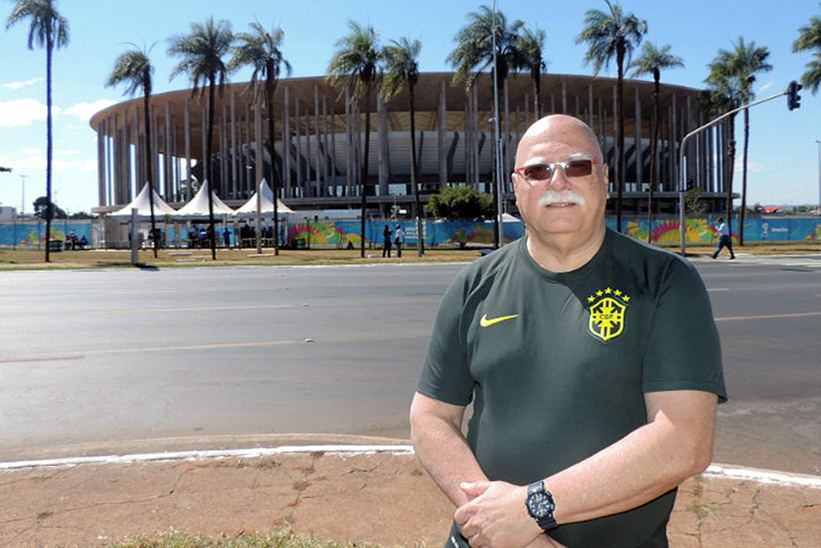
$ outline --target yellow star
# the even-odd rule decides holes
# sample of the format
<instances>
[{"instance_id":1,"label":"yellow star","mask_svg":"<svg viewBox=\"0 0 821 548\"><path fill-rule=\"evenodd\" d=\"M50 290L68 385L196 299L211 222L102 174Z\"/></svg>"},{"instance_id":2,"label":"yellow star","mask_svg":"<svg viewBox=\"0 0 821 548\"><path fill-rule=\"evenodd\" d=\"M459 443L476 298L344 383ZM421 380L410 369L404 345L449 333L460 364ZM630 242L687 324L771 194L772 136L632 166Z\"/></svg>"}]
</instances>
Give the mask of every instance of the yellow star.
<instances>
[{"instance_id":1,"label":"yellow star","mask_svg":"<svg viewBox=\"0 0 821 548\"><path fill-rule=\"evenodd\" d=\"M600 297L603 295L603 291L601 290L600 290L596 292L596 295Z\"/></svg>"},{"instance_id":2,"label":"yellow star","mask_svg":"<svg viewBox=\"0 0 821 548\"><path fill-rule=\"evenodd\" d=\"M622 291L617 289L614 293L616 296L620 296L622 295Z\"/></svg>"},{"instance_id":3,"label":"yellow star","mask_svg":"<svg viewBox=\"0 0 821 548\"><path fill-rule=\"evenodd\" d=\"M612 293L612 289L609 287L605 289L605 293L609 295L610 294Z\"/></svg>"},{"instance_id":4,"label":"yellow star","mask_svg":"<svg viewBox=\"0 0 821 548\"><path fill-rule=\"evenodd\" d=\"M626 295L624 295L623 300L625 303L630 301L630 297Z\"/></svg>"},{"instance_id":5,"label":"yellow star","mask_svg":"<svg viewBox=\"0 0 821 548\"><path fill-rule=\"evenodd\" d=\"M589 296L587 300L589 301L587 302L591 302L591 303L595 301L595 297L591 295L592 296Z\"/></svg>"}]
</instances>

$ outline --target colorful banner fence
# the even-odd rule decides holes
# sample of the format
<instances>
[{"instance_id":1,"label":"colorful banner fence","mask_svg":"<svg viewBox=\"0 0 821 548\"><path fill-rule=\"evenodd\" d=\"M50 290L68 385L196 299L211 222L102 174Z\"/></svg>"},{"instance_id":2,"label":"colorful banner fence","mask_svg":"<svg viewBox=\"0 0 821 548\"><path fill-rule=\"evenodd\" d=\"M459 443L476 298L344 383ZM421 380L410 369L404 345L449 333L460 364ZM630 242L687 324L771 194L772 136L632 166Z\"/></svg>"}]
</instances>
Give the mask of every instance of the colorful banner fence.
<instances>
[{"instance_id":1,"label":"colorful banner fence","mask_svg":"<svg viewBox=\"0 0 821 548\"><path fill-rule=\"evenodd\" d=\"M360 242L360 220L343 220L312 222L292 222L288 220L281 238L288 245L303 247L332 248L358 247ZM811 241L821 239L821 219L809 217L749 218L745 223L745 242L784 241ZM493 241L493 222L449 221L426 221L423 226L425 244L429 247L453 247L473 245L490 245ZM45 244L45 223L28 221L23 223L0 222L0 247L38 248ZM416 222L411 220L398 221L373 219L366 222L366 243L369 247L382 245L384 226L388 226L392 235L397 224L402 225L407 245L415 245L418 238ZM686 241L692 245L711 245L717 243L716 218L687 219L686 226ZM67 235L74 231L78 239L84 237L95 246L99 239L91 240L98 221L58 221L52 224L52 240L65 240ZM652 228L653 242L674 245L679 243L679 223L677 218L663 218L654 221ZM626 234L640 241L647 241L648 227L646 218L624 217L623 224ZM517 221L504 222L504 235L506 243L521 238L524 225ZM165 240L170 246L188 236L185 226L178 227L179 233L172 225L161 229L165 234ZM219 242L223 243L223 228L229 229L231 246L237 242L233 227L231 223L218 229ZM615 219L607 218L608 227L615 229ZM737 219L734 219L733 233L737 241Z\"/></svg>"},{"instance_id":2,"label":"colorful banner fence","mask_svg":"<svg viewBox=\"0 0 821 548\"><path fill-rule=\"evenodd\" d=\"M25 221L20 223L13 221L0 222L0 246L32 249L37 249L45 246L45 237L46 227L44 221ZM96 220L68 221L58 219L52 221L51 230L51 240L65 241L73 231L79 241L85 236L87 242L92 243L93 224L100 222Z\"/></svg>"}]
</instances>

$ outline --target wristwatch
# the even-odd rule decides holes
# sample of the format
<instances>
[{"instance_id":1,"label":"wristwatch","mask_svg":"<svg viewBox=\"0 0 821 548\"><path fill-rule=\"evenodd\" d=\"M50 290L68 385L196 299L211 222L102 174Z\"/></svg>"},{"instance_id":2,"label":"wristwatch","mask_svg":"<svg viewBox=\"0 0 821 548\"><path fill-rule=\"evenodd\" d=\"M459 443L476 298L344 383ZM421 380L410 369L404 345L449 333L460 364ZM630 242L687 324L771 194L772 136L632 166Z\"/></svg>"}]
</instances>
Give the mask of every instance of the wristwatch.
<instances>
[{"instance_id":1,"label":"wristwatch","mask_svg":"<svg viewBox=\"0 0 821 548\"><path fill-rule=\"evenodd\" d=\"M558 524L554 518L555 504L553 497L550 492L545 489L543 481L538 481L528 486L528 492L525 504L530 516L535 519L540 528L546 532L555 528Z\"/></svg>"}]
</instances>

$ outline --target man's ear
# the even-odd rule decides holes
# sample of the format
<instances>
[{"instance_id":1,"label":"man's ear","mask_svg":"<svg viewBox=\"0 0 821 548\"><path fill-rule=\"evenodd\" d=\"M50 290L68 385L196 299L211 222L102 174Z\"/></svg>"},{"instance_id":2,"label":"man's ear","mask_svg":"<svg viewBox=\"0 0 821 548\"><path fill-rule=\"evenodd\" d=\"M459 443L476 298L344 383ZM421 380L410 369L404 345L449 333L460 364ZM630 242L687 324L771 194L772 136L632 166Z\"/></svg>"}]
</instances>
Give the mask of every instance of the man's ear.
<instances>
[{"instance_id":1,"label":"man's ear","mask_svg":"<svg viewBox=\"0 0 821 548\"><path fill-rule=\"evenodd\" d=\"M605 189L606 198L609 199L610 197L609 188L609 166L605 163L603 166L603 182Z\"/></svg>"}]
</instances>

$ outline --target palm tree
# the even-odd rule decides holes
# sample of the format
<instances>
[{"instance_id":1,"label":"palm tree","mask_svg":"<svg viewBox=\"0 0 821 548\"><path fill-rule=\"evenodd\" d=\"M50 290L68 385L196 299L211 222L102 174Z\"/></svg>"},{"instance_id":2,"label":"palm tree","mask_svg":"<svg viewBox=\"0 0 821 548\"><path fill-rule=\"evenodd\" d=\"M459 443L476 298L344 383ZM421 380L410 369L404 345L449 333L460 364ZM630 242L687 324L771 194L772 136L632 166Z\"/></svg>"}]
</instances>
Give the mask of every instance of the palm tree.
<instances>
[{"instance_id":1,"label":"palm tree","mask_svg":"<svg viewBox=\"0 0 821 548\"><path fill-rule=\"evenodd\" d=\"M793 44L792 48L793 52L808 51L812 51L814 57L806 66L807 70L802 76L802 84L816 94L821 84L821 17L815 16L811 18L809 25L799 28L799 36Z\"/></svg>"},{"instance_id":2,"label":"palm tree","mask_svg":"<svg viewBox=\"0 0 821 548\"><path fill-rule=\"evenodd\" d=\"M424 255L424 239L423 235L420 199L417 180L417 162L415 124L415 100L414 89L419 77L418 58L421 48L420 40L411 41L404 37L397 41L391 41L391 45L386 46L383 51L385 66L385 75L382 82L381 91L384 98L388 100L392 97L403 87L407 88L409 100L411 153L410 172L411 184L413 188L417 226L417 252L420 257Z\"/></svg>"},{"instance_id":3,"label":"palm tree","mask_svg":"<svg viewBox=\"0 0 821 548\"><path fill-rule=\"evenodd\" d=\"M361 257L365 258L365 229L368 161L370 138L370 110L372 89L380 76L380 63L382 56L378 43L378 36L372 26L362 26L352 20L347 23L351 33L336 42L337 50L330 61L327 71L327 79L332 86L343 89L348 88L353 92L352 97L364 97L365 125L365 135L360 187L361 201L361 226L360 251Z\"/></svg>"},{"instance_id":4,"label":"palm tree","mask_svg":"<svg viewBox=\"0 0 821 548\"><path fill-rule=\"evenodd\" d=\"M251 33L240 33L235 36L239 43L234 49L234 54L228 66L231 71L248 64L253 67L249 89L253 88L258 93L257 83L260 77L265 78L265 104L267 112L268 130L268 149L270 160L270 178L273 189L274 203L274 231L275 255L279 255L278 190L280 186L278 172L275 168L275 111L273 101L282 66L289 76L292 72L292 68L289 62L285 60L280 49L284 36L284 31L277 27L270 33L258 22L250 23Z\"/></svg>"},{"instance_id":5,"label":"palm tree","mask_svg":"<svg viewBox=\"0 0 821 548\"><path fill-rule=\"evenodd\" d=\"M499 90L504 89L504 83L509 74L516 71L522 64L518 47L519 33L525 23L517 19L509 25L505 15L486 6L481 6L478 12L471 12L467 14L468 23L458 31L455 37L456 46L446 59L456 70L454 82L464 82L466 94L470 91L478 75L494 65L494 58L496 63L496 85ZM502 244L499 240L499 218L494 216L494 245L497 249ZM498 205L502 197L498 193L496 183L493 187L494 202ZM494 111L498 113L498 95L494 95Z\"/></svg>"},{"instance_id":6,"label":"palm tree","mask_svg":"<svg viewBox=\"0 0 821 548\"><path fill-rule=\"evenodd\" d=\"M640 56L631 63L628 68L633 68L632 77L637 77L647 74L652 74L654 81L654 109L653 114L649 185L648 198L648 243L652 243L652 222L653 218L652 207L653 188L656 182L656 167L657 145L659 136L660 82L660 70L679 67L684 67L683 59L670 53L671 45L666 45L659 49L653 44L645 43Z\"/></svg>"},{"instance_id":7,"label":"palm tree","mask_svg":"<svg viewBox=\"0 0 821 548\"><path fill-rule=\"evenodd\" d=\"M146 175L149 192L150 216L153 252L156 259L158 242L154 209L154 193L151 142L150 107L150 99L152 91L152 78L154 69L146 52L134 45L134 48L123 53L116 59L113 69L106 82L106 86L112 87L124 83L126 87L125 94L132 96L140 89L143 94L143 104L145 133L146 165Z\"/></svg>"},{"instance_id":8,"label":"palm tree","mask_svg":"<svg viewBox=\"0 0 821 548\"><path fill-rule=\"evenodd\" d=\"M54 0L17 0L12 12L6 20L6 30L24 20L29 19L28 48L33 51L35 43L41 48L45 47L46 51L47 113L47 153L46 176L46 197L47 201L45 261L50 263L50 232L54 209L52 201L52 167L53 145L52 120L52 71L53 51L69 44L69 24L67 19L60 14L55 5Z\"/></svg>"},{"instance_id":9,"label":"palm tree","mask_svg":"<svg viewBox=\"0 0 821 548\"><path fill-rule=\"evenodd\" d=\"M222 94L229 70L223 58L229 54L233 41L233 36L230 23L223 20L216 22L210 16L204 24L192 23L190 34L171 37L168 55L180 57L181 61L172 69L171 79L182 73L188 73L192 83L192 96L199 92L200 98L204 93L204 85L208 83L208 110L206 134L206 155L204 159L204 180L209 183L208 192L210 236L212 260L216 260L216 235L213 210L213 200L214 184L211 175L211 162L212 140L216 90Z\"/></svg>"},{"instance_id":10,"label":"palm tree","mask_svg":"<svg viewBox=\"0 0 821 548\"><path fill-rule=\"evenodd\" d=\"M544 30L538 29L533 30L524 28L521 33L518 40L518 49L520 57L520 65L518 68L529 71L533 85L534 105L534 112L536 120L541 118L541 103L540 99L541 87L541 76L543 71L546 70L546 62L543 57L543 53L545 45L546 35Z\"/></svg>"},{"instance_id":11,"label":"palm tree","mask_svg":"<svg viewBox=\"0 0 821 548\"><path fill-rule=\"evenodd\" d=\"M622 229L621 217L622 211L623 190L626 172L624 145L624 126L623 85L625 61L629 64L632 52L640 43L647 30L647 23L631 13L625 13L619 4L612 4L609 0L605 0L609 9L609 13L593 9L585 13L585 28L576 40L576 44L587 43L588 49L585 58L586 63L593 63L595 76L603 68L607 68L615 55L618 73L617 87L616 116L618 121L617 194L616 210L617 216L617 229L620 233Z\"/></svg>"},{"instance_id":12,"label":"palm tree","mask_svg":"<svg viewBox=\"0 0 821 548\"><path fill-rule=\"evenodd\" d=\"M767 47L757 47L754 41L747 43L741 35L734 44L734 49L730 51L721 49L709 66L710 73L707 80L708 84L718 83L736 90L741 104L749 103L754 97L752 86L756 79L756 73L772 71L772 65L766 62L770 53ZM746 208L746 199L749 137L749 109L744 109L744 157L742 167L742 184L741 209L739 223L739 245L743 245L743 232Z\"/></svg>"},{"instance_id":13,"label":"palm tree","mask_svg":"<svg viewBox=\"0 0 821 548\"><path fill-rule=\"evenodd\" d=\"M739 107L741 103L740 95L737 89L733 88L730 81L721 78L716 75L711 81L709 77L706 81L710 87L702 93L701 100L703 107L708 118L713 119L729 111ZM736 114L731 114L725 123L728 133L726 140L727 144L727 164L729 168L724 170L724 183L726 191L725 213L724 217L728 225L732 227L733 205L733 186L736 142L735 137L735 120Z\"/></svg>"}]
</instances>

